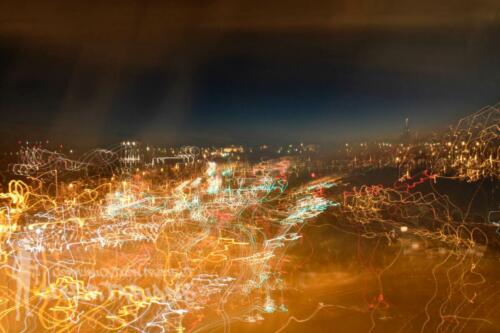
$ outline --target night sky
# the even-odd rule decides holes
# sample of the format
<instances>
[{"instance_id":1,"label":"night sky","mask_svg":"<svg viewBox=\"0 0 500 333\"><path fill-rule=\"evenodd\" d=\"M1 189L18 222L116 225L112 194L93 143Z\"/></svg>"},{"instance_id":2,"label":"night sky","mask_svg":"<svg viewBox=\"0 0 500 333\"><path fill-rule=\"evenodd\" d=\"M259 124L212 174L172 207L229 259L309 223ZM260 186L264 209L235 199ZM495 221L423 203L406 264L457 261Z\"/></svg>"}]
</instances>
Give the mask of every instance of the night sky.
<instances>
[{"instance_id":1,"label":"night sky","mask_svg":"<svg viewBox=\"0 0 500 333\"><path fill-rule=\"evenodd\" d=\"M0 4L0 134L4 145L23 139L49 139L77 145L102 146L133 138L156 144L207 144L297 142L335 143L345 140L396 137L402 132L404 119L409 116L412 129L423 134L443 128L477 109L500 101L500 4L499 0L383 1L344 0L320 1L149 1L143 0L96 1L2 0Z\"/></svg>"}]
</instances>

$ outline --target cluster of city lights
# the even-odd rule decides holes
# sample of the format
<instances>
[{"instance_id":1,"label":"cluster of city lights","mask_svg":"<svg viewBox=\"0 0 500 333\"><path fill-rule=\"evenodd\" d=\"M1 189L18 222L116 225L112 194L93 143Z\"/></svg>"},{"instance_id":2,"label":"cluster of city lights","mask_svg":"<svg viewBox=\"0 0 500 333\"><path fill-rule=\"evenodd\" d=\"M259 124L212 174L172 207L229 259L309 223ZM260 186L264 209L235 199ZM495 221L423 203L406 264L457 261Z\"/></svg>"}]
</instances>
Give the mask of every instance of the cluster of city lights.
<instances>
[{"instance_id":1,"label":"cluster of city lights","mask_svg":"<svg viewBox=\"0 0 500 333\"><path fill-rule=\"evenodd\" d=\"M436 245L444 259L433 271L435 294L447 294L448 298L431 297L425 308L422 332L427 330L432 317L438 318L437 327L448 325L449 318L473 318L463 304L474 304L486 277L477 269L489 243L488 226L500 226L497 211L490 211L487 224L470 218L470 207L459 207L433 187L442 180L463 184L500 178L499 135L500 113L498 107L488 107L460 120L457 126L433 140L398 143L380 143L373 149L366 143L345 146L344 157L325 163L303 158L303 153L317 150L312 146L288 146L295 155L253 162L244 161L245 148L236 146L214 149L191 147L163 150L146 147L135 141L125 141L110 149L95 149L75 158L37 146L22 147L17 154L17 161L8 166L13 177L0 192L0 277L4 283L0 287L0 332L37 331L66 332L113 331L124 332L189 332L225 329L233 322L256 323L273 314L287 314L287 271L290 267L289 249L303 241L307 226L338 228L366 240L400 246L399 254L418 250L423 243ZM397 167L399 173L392 186L350 184L362 171ZM380 291L369 300L365 311L373 316L389 306L381 277L396 260L369 269L377 276ZM457 263L443 270L437 278L439 268L453 261ZM314 313L327 306L321 303Z\"/></svg>"},{"instance_id":2,"label":"cluster of city lights","mask_svg":"<svg viewBox=\"0 0 500 333\"><path fill-rule=\"evenodd\" d=\"M280 298L280 292L285 286L279 270L287 245L299 239L302 225L335 204L319 194L318 190L333 186L328 182L315 184L312 188L286 189L290 163L287 159L253 165L230 163L220 165L210 161L204 171L186 178L166 179L146 173L80 180L60 184L56 193L40 179L31 178L29 182L11 180L7 191L0 194L1 272L3 281L11 281L0 288L0 297L5 308L0 319L4 329L31 324L11 318L33 318L31 325L54 331L76 331L92 327L96 329L145 331L156 328L162 331L182 331L235 319L251 322L263 319L262 314L287 310L284 300ZM52 155L49 159L59 166L60 156ZM39 162L39 156L23 162Z\"/></svg>"}]
</instances>

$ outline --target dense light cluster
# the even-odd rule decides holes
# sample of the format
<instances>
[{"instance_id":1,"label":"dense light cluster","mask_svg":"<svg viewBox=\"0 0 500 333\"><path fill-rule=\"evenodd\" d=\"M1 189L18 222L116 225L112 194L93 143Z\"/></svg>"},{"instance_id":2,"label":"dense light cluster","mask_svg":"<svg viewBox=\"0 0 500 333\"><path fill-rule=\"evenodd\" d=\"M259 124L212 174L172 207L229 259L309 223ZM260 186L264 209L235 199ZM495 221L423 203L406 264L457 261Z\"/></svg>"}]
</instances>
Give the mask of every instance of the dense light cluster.
<instances>
[{"instance_id":1,"label":"dense light cluster","mask_svg":"<svg viewBox=\"0 0 500 333\"><path fill-rule=\"evenodd\" d=\"M0 298L4 306L0 319L4 331L18 330L24 327L37 327L54 331L91 331L98 329L125 331L146 331L153 328L163 331L183 331L206 325L223 325L232 320L256 321L262 319L261 314L287 310L279 294L285 286L279 270L286 246L299 238L302 224L335 204L317 192L332 183L317 183L310 189L286 190L290 161L281 160L254 165L229 163L220 165L210 161L204 171L187 178L169 179L150 171L129 176L114 176L110 179L98 178L75 181L58 186L57 196L42 180L32 178L27 182L12 180L6 193L0 194L1 274L5 283L0 289ZM55 156L54 164L64 161Z\"/></svg>"}]
</instances>

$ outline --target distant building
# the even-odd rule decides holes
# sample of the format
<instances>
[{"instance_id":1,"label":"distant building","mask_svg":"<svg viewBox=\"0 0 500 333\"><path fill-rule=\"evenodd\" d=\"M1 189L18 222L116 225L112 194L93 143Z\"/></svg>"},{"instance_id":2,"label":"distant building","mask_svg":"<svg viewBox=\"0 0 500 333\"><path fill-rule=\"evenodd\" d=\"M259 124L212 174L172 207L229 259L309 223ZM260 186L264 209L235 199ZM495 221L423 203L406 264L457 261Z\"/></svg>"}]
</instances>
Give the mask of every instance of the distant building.
<instances>
[{"instance_id":1,"label":"distant building","mask_svg":"<svg viewBox=\"0 0 500 333\"><path fill-rule=\"evenodd\" d=\"M401 140L404 143L409 143L411 140L411 132L409 122L409 118L406 118L404 124L404 128Z\"/></svg>"}]
</instances>

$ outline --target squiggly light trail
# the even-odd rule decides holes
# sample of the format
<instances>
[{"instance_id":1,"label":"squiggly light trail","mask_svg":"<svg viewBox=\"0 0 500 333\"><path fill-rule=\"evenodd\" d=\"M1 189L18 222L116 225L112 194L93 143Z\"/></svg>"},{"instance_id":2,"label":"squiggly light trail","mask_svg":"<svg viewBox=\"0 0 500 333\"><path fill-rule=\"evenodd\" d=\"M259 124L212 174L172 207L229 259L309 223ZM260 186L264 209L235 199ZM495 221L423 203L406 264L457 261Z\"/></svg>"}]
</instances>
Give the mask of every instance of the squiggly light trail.
<instances>
[{"instance_id":1,"label":"squiggly light trail","mask_svg":"<svg viewBox=\"0 0 500 333\"><path fill-rule=\"evenodd\" d=\"M160 331L192 331L204 325L223 325L236 316L252 321L259 319L262 312L286 311L286 306L278 296L285 285L278 269L285 244L299 239L302 224L336 204L313 191L333 184L316 184L313 188L287 192L286 174L289 161L251 166L235 164L220 165L210 162L205 172L192 178L167 181L153 171L125 178L86 180L70 183L60 188L57 196L50 195L43 181L34 179L28 183L12 180L7 192L0 194L1 268L2 279L7 282L0 290L3 309L0 313L0 330L5 332L33 326L56 332L107 330L112 331L146 331L155 328Z\"/></svg>"}]
</instances>

